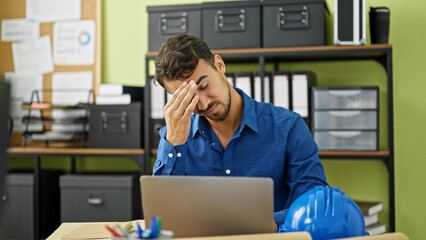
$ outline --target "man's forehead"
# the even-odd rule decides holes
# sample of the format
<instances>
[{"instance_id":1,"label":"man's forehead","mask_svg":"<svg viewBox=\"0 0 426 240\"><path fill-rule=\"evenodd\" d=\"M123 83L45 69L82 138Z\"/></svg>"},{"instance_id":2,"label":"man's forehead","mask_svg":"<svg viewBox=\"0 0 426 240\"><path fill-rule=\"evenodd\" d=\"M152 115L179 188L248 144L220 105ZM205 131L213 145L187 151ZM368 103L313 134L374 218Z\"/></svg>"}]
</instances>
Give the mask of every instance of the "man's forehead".
<instances>
[{"instance_id":1,"label":"man's forehead","mask_svg":"<svg viewBox=\"0 0 426 240\"><path fill-rule=\"evenodd\" d=\"M185 82L188 82L192 80L197 81L197 80L201 75L202 72L204 72L203 69L205 70L205 67L211 66L208 63L201 59L200 59L197 66L192 73L189 73L189 75L187 77L178 79L173 79L165 81L164 80L164 84L165 88L168 92L173 94L179 87L179 86Z\"/></svg>"}]
</instances>

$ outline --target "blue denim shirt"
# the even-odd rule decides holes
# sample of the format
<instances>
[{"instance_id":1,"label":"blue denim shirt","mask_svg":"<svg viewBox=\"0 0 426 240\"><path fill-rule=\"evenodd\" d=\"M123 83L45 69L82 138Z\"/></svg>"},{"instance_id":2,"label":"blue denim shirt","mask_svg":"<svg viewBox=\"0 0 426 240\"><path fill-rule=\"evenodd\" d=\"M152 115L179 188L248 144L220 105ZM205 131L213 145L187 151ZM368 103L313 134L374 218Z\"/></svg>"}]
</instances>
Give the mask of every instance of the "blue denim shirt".
<instances>
[{"instance_id":1,"label":"blue denim shirt","mask_svg":"<svg viewBox=\"0 0 426 240\"><path fill-rule=\"evenodd\" d=\"M153 171L154 175L181 175L269 177L274 180L274 219L279 227L284 222L287 210L293 201L302 194L310 189L320 185L327 185L324 169L318 155L318 149L307 126L301 116L289 110L266 103L258 102L249 97L239 89L235 88L243 98L244 104L242 122L232 137L225 150L223 148L213 130L209 128L206 118L193 114L191 118L191 129L186 144L173 146L165 140L167 133L166 126L160 130L161 138Z\"/></svg>"}]
</instances>

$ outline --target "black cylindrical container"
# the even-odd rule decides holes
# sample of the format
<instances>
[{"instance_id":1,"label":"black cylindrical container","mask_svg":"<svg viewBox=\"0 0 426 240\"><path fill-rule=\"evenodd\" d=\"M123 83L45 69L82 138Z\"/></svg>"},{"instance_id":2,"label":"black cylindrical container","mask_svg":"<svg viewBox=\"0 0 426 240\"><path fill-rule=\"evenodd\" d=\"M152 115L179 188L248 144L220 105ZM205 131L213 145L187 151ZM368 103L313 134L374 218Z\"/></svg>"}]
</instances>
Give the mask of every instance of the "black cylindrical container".
<instances>
[{"instance_id":1,"label":"black cylindrical container","mask_svg":"<svg viewBox=\"0 0 426 240\"><path fill-rule=\"evenodd\" d=\"M369 14L370 18L370 25L371 43L373 44L378 43L382 43L384 44L388 43L389 32L390 18L390 12L388 8L386 7L371 7L370 10Z\"/></svg>"}]
</instances>

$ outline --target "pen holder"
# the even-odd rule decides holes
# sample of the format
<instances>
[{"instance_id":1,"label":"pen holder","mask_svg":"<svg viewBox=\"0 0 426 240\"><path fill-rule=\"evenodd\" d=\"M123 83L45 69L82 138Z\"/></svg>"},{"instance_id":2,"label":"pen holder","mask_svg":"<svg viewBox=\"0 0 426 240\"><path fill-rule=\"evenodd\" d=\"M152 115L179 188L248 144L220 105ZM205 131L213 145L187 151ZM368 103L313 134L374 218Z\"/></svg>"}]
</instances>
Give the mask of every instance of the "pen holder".
<instances>
[{"instance_id":1,"label":"pen holder","mask_svg":"<svg viewBox=\"0 0 426 240\"><path fill-rule=\"evenodd\" d=\"M110 237L110 240L134 240L149 239L166 240L172 239L173 237L173 232L168 230L161 230L160 236L159 236L156 238L140 238L137 236L119 237Z\"/></svg>"}]
</instances>

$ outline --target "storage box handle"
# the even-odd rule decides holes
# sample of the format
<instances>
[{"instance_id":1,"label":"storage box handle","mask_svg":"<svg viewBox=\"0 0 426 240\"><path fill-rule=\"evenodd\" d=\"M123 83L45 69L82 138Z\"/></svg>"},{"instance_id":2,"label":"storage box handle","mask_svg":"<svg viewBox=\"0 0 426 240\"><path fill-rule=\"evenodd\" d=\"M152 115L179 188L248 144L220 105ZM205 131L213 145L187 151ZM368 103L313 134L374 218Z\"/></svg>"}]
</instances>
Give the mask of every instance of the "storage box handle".
<instances>
[{"instance_id":1,"label":"storage box handle","mask_svg":"<svg viewBox=\"0 0 426 240\"><path fill-rule=\"evenodd\" d=\"M5 190L3 195L2 198L3 201L7 201L8 199L8 195L7 190Z\"/></svg>"},{"instance_id":2,"label":"storage box handle","mask_svg":"<svg viewBox=\"0 0 426 240\"><path fill-rule=\"evenodd\" d=\"M361 94L361 90L331 90L330 89L329 94L332 95L339 97L348 97L355 96Z\"/></svg>"},{"instance_id":3,"label":"storage box handle","mask_svg":"<svg viewBox=\"0 0 426 240\"><path fill-rule=\"evenodd\" d=\"M304 6L292 6L280 7L278 8L277 17L277 27L280 29L290 29L305 28L309 27L309 10L307 6L303 5Z\"/></svg>"},{"instance_id":4,"label":"storage box handle","mask_svg":"<svg viewBox=\"0 0 426 240\"><path fill-rule=\"evenodd\" d=\"M103 203L103 198L101 193L95 192L96 193L91 193L89 194L88 203L91 205L102 205Z\"/></svg>"},{"instance_id":5,"label":"storage box handle","mask_svg":"<svg viewBox=\"0 0 426 240\"><path fill-rule=\"evenodd\" d=\"M361 114L361 111L329 111L329 114L336 117L340 117L344 118L353 117Z\"/></svg>"},{"instance_id":6,"label":"storage box handle","mask_svg":"<svg viewBox=\"0 0 426 240\"><path fill-rule=\"evenodd\" d=\"M233 10L234 9L230 10L217 10L216 14L215 27L216 31L221 32L242 32L246 30L246 13L245 9Z\"/></svg>"},{"instance_id":7,"label":"storage box handle","mask_svg":"<svg viewBox=\"0 0 426 240\"><path fill-rule=\"evenodd\" d=\"M183 34L188 32L188 20L187 13L183 12L181 16L168 16L164 13L163 12L160 16L160 30L161 34L166 35L170 35Z\"/></svg>"},{"instance_id":8,"label":"storage box handle","mask_svg":"<svg viewBox=\"0 0 426 240\"><path fill-rule=\"evenodd\" d=\"M336 137L341 138L351 138L361 135L361 131L330 131L329 134Z\"/></svg>"},{"instance_id":9,"label":"storage box handle","mask_svg":"<svg viewBox=\"0 0 426 240\"><path fill-rule=\"evenodd\" d=\"M129 125L128 114L125 110L120 113L110 113L103 111L102 110L100 119L101 123L101 130L106 134L127 134L129 130Z\"/></svg>"}]
</instances>

